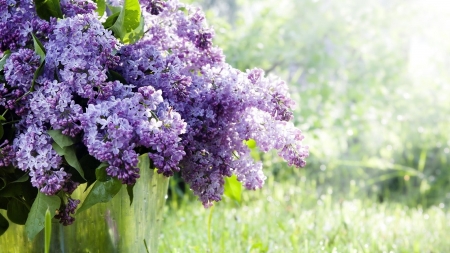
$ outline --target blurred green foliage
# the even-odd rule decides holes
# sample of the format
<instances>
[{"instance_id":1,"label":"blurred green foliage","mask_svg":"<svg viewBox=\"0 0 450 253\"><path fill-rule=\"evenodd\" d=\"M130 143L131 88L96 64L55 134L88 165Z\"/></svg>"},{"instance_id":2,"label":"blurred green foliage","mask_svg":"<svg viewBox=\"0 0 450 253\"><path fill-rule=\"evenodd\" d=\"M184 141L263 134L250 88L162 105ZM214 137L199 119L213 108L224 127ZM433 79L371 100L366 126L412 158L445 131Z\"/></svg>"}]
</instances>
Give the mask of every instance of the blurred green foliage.
<instances>
[{"instance_id":1,"label":"blurred green foliage","mask_svg":"<svg viewBox=\"0 0 450 253\"><path fill-rule=\"evenodd\" d=\"M363 252L367 253L378 252L416 253L431 252L448 252L450 241L446 240L450 227L448 207L442 204L428 208L409 208L402 204L389 202L377 203L369 199L341 200L334 198L331 189L320 196L316 196L313 180L301 180L294 185L283 182L275 182L269 179L264 188L258 191L244 191L242 195L243 206L237 207L232 199L224 199L213 208L205 209L195 201L184 203L182 208L168 210L164 216L162 232L159 238L159 252L186 253L197 253L212 252L216 253L241 252L255 253L292 252L312 253L323 252L335 253L340 252L350 253Z\"/></svg>"},{"instance_id":2,"label":"blurred green foliage","mask_svg":"<svg viewBox=\"0 0 450 253\"><path fill-rule=\"evenodd\" d=\"M297 106L295 110L295 123L306 135L305 141L310 147L311 153L306 170L299 172L287 167L273 154L263 155L267 174L276 174L276 180L281 181L304 175L309 179L317 182L318 194L331 186L336 193L346 195L355 187L362 196L374 195L380 200L400 200L410 205L428 205L450 201L450 141L449 137L450 123L450 89L449 60L446 56L450 53L449 34L444 25L450 23L450 6L445 4L437 5L436 1L376 0L361 1L351 0L204 0L193 1L206 7L208 23L216 30L215 44L224 49L227 61L233 66L242 70L255 67L263 68L267 73L279 75L288 82Z\"/></svg>"}]
</instances>

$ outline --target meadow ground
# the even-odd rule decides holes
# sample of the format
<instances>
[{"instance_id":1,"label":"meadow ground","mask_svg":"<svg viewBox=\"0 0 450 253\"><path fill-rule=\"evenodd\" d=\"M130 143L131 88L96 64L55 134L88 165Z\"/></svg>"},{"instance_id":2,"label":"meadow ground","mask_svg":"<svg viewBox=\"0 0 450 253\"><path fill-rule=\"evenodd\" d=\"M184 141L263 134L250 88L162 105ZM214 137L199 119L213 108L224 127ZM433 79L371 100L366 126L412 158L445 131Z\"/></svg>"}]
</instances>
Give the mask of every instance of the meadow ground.
<instances>
[{"instance_id":1,"label":"meadow ground","mask_svg":"<svg viewBox=\"0 0 450 253\"><path fill-rule=\"evenodd\" d=\"M330 188L326 194L318 196L312 186L307 182L295 185L283 184L271 181L261 190L252 192L248 191L243 192L241 205L230 199L226 199L211 209L204 209L197 201L183 201L182 208L172 208L180 203L169 203L165 215L163 229L161 236L159 252L304 252L434 252L448 252L450 245L448 238L450 226L450 213L443 203L428 208L410 207L398 202L380 203L372 198L348 199L335 197Z\"/></svg>"}]
</instances>

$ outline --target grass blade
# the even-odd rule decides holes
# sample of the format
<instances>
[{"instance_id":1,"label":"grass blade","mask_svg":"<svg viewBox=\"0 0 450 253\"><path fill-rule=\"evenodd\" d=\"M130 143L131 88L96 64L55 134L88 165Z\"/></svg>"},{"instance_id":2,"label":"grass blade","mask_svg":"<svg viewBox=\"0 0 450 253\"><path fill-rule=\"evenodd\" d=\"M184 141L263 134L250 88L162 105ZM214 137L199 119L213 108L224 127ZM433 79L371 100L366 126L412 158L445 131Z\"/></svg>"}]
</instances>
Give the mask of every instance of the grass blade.
<instances>
[{"instance_id":1,"label":"grass blade","mask_svg":"<svg viewBox=\"0 0 450 253\"><path fill-rule=\"evenodd\" d=\"M51 236L51 215L49 210L48 207L45 216L45 253L49 253L50 244Z\"/></svg>"}]
</instances>

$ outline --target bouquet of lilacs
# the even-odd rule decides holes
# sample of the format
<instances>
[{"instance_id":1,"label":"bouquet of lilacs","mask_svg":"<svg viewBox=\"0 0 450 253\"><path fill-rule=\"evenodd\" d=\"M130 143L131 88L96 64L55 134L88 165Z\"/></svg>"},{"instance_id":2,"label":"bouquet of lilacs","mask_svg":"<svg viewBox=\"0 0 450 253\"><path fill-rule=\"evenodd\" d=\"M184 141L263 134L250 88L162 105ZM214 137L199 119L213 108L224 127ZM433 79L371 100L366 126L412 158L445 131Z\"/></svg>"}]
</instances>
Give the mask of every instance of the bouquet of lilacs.
<instances>
[{"instance_id":1,"label":"bouquet of lilacs","mask_svg":"<svg viewBox=\"0 0 450 253\"><path fill-rule=\"evenodd\" d=\"M42 203L58 207L54 217L66 226L74 221L73 215L81 200L71 198L72 192L83 183L94 188L102 187L105 195L97 203L114 196L124 183L130 190L139 178L138 157L147 154L153 169L168 177L179 171L182 177L206 208L222 198L225 178L234 175L248 189L259 189L265 181L261 163L252 159L246 141L254 140L263 153L273 149L292 166L303 167L309 150L302 143L303 136L291 121L293 104L285 82L275 77L266 77L262 70L254 69L242 72L228 65L221 50L212 44L214 32L205 22L204 14L200 10L173 0L126 0L122 2L99 0L0 0L0 208L6 209L9 220L19 224L29 223L27 219ZM0 234L4 233L6 218L0 213Z\"/></svg>"}]
</instances>

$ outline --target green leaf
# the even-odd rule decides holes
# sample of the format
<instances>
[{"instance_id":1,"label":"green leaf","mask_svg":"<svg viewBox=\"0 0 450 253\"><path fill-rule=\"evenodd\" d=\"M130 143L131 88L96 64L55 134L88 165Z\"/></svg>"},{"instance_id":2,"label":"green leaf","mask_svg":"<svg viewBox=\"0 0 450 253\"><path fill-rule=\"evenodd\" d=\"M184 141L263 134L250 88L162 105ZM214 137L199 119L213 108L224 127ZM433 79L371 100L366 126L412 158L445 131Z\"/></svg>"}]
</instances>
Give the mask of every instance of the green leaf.
<instances>
[{"instance_id":1,"label":"green leaf","mask_svg":"<svg viewBox=\"0 0 450 253\"><path fill-rule=\"evenodd\" d=\"M86 182L87 180L86 189L87 189L96 181L96 177L95 173L97 168L101 165L101 162L96 159L88 154L85 154L79 161L83 170L85 174Z\"/></svg>"},{"instance_id":2,"label":"green leaf","mask_svg":"<svg viewBox=\"0 0 450 253\"><path fill-rule=\"evenodd\" d=\"M120 6L107 5L107 7L113 15L114 14L119 13L119 15L122 10L122 7Z\"/></svg>"},{"instance_id":3,"label":"green leaf","mask_svg":"<svg viewBox=\"0 0 450 253\"><path fill-rule=\"evenodd\" d=\"M59 209L61 203L61 199L57 196L48 196L40 192L39 192L32 206L27 220L25 224L25 230L29 239L31 240L44 228L45 224L45 214L47 209L52 210Z\"/></svg>"},{"instance_id":4,"label":"green leaf","mask_svg":"<svg viewBox=\"0 0 450 253\"><path fill-rule=\"evenodd\" d=\"M122 186L121 181L115 178L111 178L111 179L105 182L100 181L96 181L91 190L88 194L82 205L77 212L77 214L88 209L96 204L101 203L105 203L111 200L120 190Z\"/></svg>"},{"instance_id":5,"label":"green leaf","mask_svg":"<svg viewBox=\"0 0 450 253\"><path fill-rule=\"evenodd\" d=\"M86 180L84 177L84 172L77 158L75 151L74 146L69 146L64 148L64 157L66 161L71 167L75 168L83 179Z\"/></svg>"},{"instance_id":6,"label":"green leaf","mask_svg":"<svg viewBox=\"0 0 450 253\"><path fill-rule=\"evenodd\" d=\"M127 84L127 82L123 77L122 75L117 72L112 70L108 70L107 74L108 76L108 81L119 81L123 84Z\"/></svg>"},{"instance_id":7,"label":"green leaf","mask_svg":"<svg viewBox=\"0 0 450 253\"><path fill-rule=\"evenodd\" d=\"M105 0L94 0L94 1L97 5L97 12L100 17L102 17L104 15L106 8L106 4Z\"/></svg>"},{"instance_id":8,"label":"green leaf","mask_svg":"<svg viewBox=\"0 0 450 253\"><path fill-rule=\"evenodd\" d=\"M138 0L125 0L123 7L114 25L109 28L114 32L114 35L122 41L124 40L127 34L132 32L141 25L141 10L140 5Z\"/></svg>"},{"instance_id":9,"label":"green leaf","mask_svg":"<svg viewBox=\"0 0 450 253\"><path fill-rule=\"evenodd\" d=\"M135 184L131 185L127 185L127 191L130 201L130 206L132 205L134 197L133 189L135 185Z\"/></svg>"},{"instance_id":10,"label":"green leaf","mask_svg":"<svg viewBox=\"0 0 450 253\"><path fill-rule=\"evenodd\" d=\"M6 232L6 231L9 227L9 223L5 217L0 213L0 236Z\"/></svg>"},{"instance_id":11,"label":"green leaf","mask_svg":"<svg viewBox=\"0 0 450 253\"><path fill-rule=\"evenodd\" d=\"M29 178L29 177L28 173L23 174L19 179L18 179L10 183L19 183L26 182Z\"/></svg>"},{"instance_id":12,"label":"green leaf","mask_svg":"<svg viewBox=\"0 0 450 253\"><path fill-rule=\"evenodd\" d=\"M10 184L6 185L3 189L0 190L0 197L12 197L19 196L23 194L23 190L24 188L22 183L18 183L14 184Z\"/></svg>"},{"instance_id":13,"label":"green leaf","mask_svg":"<svg viewBox=\"0 0 450 253\"><path fill-rule=\"evenodd\" d=\"M8 210L7 209L7 205L9 201L9 198L0 197L0 209Z\"/></svg>"},{"instance_id":14,"label":"green leaf","mask_svg":"<svg viewBox=\"0 0 450 253\"><path fill-rule=\"evenodd\" d=\"M96 178L98 181L105 182L109 180L111 178L107 175L106 170L107 166L108 168L108 164L106 163L102 163L96 168L95 172Z\"/></svg>"},{"instance_id":15,"label":"green leaf","mask_svg":"<svg viewBox=\"0 0 450 253\"><path fill-rule=\"evenodd\" d=\"M34 91L34 86L36 82L36 80L43 72L45 64L45 59L40 65L36 71L35 71L32 81L32 85L30 89L32 91Z\"/></svg>"},{"instance_id":16,"label":"green leaf","mask_svg":"<svg viewBox=\"0 0 450 253\"><path fill-rule=\"evenodd\" d=\"M0 178L0 190L2 190L7 184L7 182L5 178L1 177Z\"/></svg>"},{"instance_id":17,"label":"green leaf","mask_svg":"<svg viewBox=\"0 0 450 253\"><path fill-rule=\"evenodd\" d=\"M6 120L3 116L0 115L0 139L2 138L4 134L4 130L3 126L1 122L3 121L7 121ZM0 70L1 72L1 68Z\"/></svg>"},{"instance_id":18,"label":"green leaf","mask_svg":"<svg viewBox=\"0 0 450 253\"><path fill-rule=\"evenodd\" d=\"M183 12L187 15L188 13L188 9L187 11L186 7L181 7L177 9Z\"/></svg>"},{"instance_id":19,"label":"green leaf","mask_svg":"<svg viewBox=\"0 0 450 253\"><path fill-rule=\"evenodd\" d=\"M63 18L63 16L60 5L60 1L58 0L34 0L36 11L39 17L48 21L49 21L51 17L59 18Z\"/></svg>"},{"instance_id":20,"label":"green leaf","mask_svg":"<svg viewBox=\"0 0 450 253\"><path fill-rule=\"evenodd\" d=\"M63 156L65 155L65 153L64 149L59 146L56 142L53 142L52 145L52 147L58 155Z\"/></svg>"},{"instance_id":21,"label":"green leaf","mask_svg":"<svg viewBox=\"0 0 450 253\"><path fill-rule=\"evenodd\" d=\"M62 148L69 146L75 143L73 139L69 136L64 135L61 130L48 130L48 133L57 144Z\"/></svg>"},{"instance_id":22,"label":"green leaf","mask_svg":"<svg viewBox=\"0 0 450 253\"><path fill-rule=\"evenodd\" d=\"M131 44L137 41L143 37L144 33L144 28L145 24L143 16L141 16L140 21L140 23L138 27L129 33L125 34L123 41L125 43Z\"/></svg>"},{"instance_id":23,"label":"green leaf","mask_svg":"<svg viewBox=\"0 0 450 253\"><path fill-rule=\"evenodd\" d=\"M49 253L50 244L51 236L51 227L52 229L51 222L51 218L52 220L51 214L49 209L47 208L45 215L45 235L44 240L45 238L45 243L44 247L45 251L43 252L48 253Z\"/></svg>"},{"instance_id":24,"label":"green leaf","mask_svg":"<svg viewBox=\"0 0 450 253\"><path fill-rule=\"evenodd\" d=\"M20 184L22 186L23 190L22 196L25 200L29 208L32 206L39 190L35 187L34 188L28 180L27 182L21 183L17 183Z\"/></svg>"},{"instance_id":25,"label":"green leaf","mask_svg":"<svg viewBox=\"0 0 450 253\"><path fill-rule=\"evenodd\" d=\"M29 209L24 203L19 200L15 198L13 198L8 202L7 211L7 216L10 221L15 223L18 224L23 225L25 224L30 210Z\"/></svg>"},{"instance_id":26,"label":"green leaf","mask_svg":"<svg viewBox=\"0 0 450 253\"><path fill-rule=\"evenodd\" d=\"M35 52L40 56L40 63L42 63L45 59L46 54L45 49L42 44L36 36L32 33L31 33L33 40Z\"/></svg>"},{"instance_id":27,"label":"green leaf","mask_svg":"<svg viewBox=\"0 0 450 253\"><path fill-rule=\"evenodd\" d=\"M117 20L119 16L120 12L118 12L108 17L102 24L105 29L107 29L113 26L114 24Z\"/></svg>"},{"instance_id":28,"label":"green leaf","mask_svg":"<svg viewBox=\"0 0 450 253\"><path fill-rule=\"evenodd\" d=\"M224 194L228 197L238 202L239 203L241 202L242 184L237 180L237 176L235 175L230 176L232 177L225 177Z\"/></svg>"},{"instance_id":29,"label":"green leaf","mask_svg":"<svg viewBox=\"0 0 450 253\"><path fill-rule=\"evenodd\" d=\"M246 144L249 149L252 149L256 147L257 145L256 146L256 141L253 139L249 139L248 141L244 141L245 145Z\"/></svg>"},{"instance_id":30,"label":"green leaf","mask_svg":"<svg viewBox=\"0 0 450 253\"><path fill-rule=\"evenodd\" d=\"M9 57L11 54L10 50L8 50L3 53L3 57L0 60L0 71L2 71L6 62L6 61Z\"/></svg>"},{"instance_id":31,"label":"green leaf","mask_svg":"<svg viewBox=\"0 0 450 253\"><path fill-rule=\"evenodd\" d=\"M145 248L147 253L150 253L145 239L143 240Z\"/></svg>"},{"instance_id":32,"label":"green leaf","mask_svg":"<svg viewBox=\"0 0 450 253\"><path fill-rule=\"evenodd\" d=\"M84 171L76 155L75 149L73 145L62 148L55 142L52 143L52 147L56 152L57 154L64 157L65 161L79 173L83 180L86 180L84 176Z\"/></svg>"}]
</instances>

